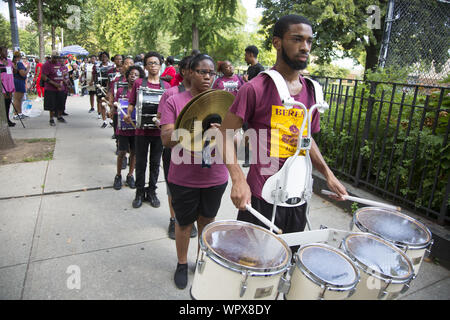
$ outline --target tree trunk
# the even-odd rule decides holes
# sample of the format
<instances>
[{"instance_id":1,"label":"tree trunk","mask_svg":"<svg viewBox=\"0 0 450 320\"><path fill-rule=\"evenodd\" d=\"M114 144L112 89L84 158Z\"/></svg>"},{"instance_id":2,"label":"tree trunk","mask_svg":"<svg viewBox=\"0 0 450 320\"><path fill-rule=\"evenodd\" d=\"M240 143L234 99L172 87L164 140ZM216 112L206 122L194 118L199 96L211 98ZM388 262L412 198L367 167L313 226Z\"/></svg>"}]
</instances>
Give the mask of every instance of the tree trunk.
<instances>
[{"instance_id":1,"label":"tree trunk","mask_svg":"<svg viewBox=\"0 0 450 320\"><path fill-rule=\"evenodd\" d=\"M3 91L1 89L0 92L0 150L2 150L12 148L15 146L14 142L11 136L7 120L5 107ZM0 88L1 86L1 78L0 80Z\"/></svg>"},{"instance_id":2,"label":"tree trunk","mask_svg":"<svg viewBox=\"0 0 450 320\"><path fill-rule=\"evenodd\" d=\"M56 28L55 26L51 26L51 40L52 44L51 45L52 47L52 51L56 50Z\"/></svg>"},{"instance_id":3,"label":"tree trunk","mask_svg":"<svg viewBox=\"0 0 450 320\"><path fill-rule=\"evenodd\" d=\"M39 43L39 58L42 64L44 60L45 51L44 44L43 24L43 19L42 4L42 0L38 0L38 23Z\"/></svg>"},{"instance_id":4,"label":"tree trunk","mask_svg":"<svg viewBox=\"0 0 450 320\"><path fill-rule=\"evenodd\" d=\"M199 32L198 28L195 23L193 23L192 28L192 49L195 50L199 50Z\"/></svg>"},{"instance_id":5,"label":"tree trunk","mask_svg":"<svg viewBox=\"0 0 450 320\"><path fill-rule=\"evenodd\" d=\"M198 27L195 21L192 24L192 50L199 50L199 32ZM193 5L193 17L197 17L198 15L198 9L196 5Z\"/></svg>"}]
</instances>

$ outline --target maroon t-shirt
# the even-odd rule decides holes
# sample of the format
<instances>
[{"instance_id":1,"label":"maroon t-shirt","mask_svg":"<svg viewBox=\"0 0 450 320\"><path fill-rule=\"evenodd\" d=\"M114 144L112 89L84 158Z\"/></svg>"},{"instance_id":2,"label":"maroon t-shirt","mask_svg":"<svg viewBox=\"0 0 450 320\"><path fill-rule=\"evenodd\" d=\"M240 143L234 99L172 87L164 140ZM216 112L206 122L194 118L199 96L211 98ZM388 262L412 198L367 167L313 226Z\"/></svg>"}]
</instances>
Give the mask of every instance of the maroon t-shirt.
<instances>
[{"instance_id":1,"label":"maroon t-shirt","mask_svg":"<svg viewBox=\"0 0 450 320\"><path fill-rule=\"evenodd\" d=\"M64 76L63 72L61 68L62 67L58 62L54 63L53 64L50 60L45 63L44 64L42 68L42 74L44 74L51 80L64 86ZM44 88L45 90L54 91L60 91L55 86L47 81L46 80Z\"/></svg>"},{"instance_id":2,"label":"maroon t-shirt","mask_svg":"<svg viewBox=\"0 0 450 320\"><path fill-rule=\"evenodd\" d=\"M249 136L252 149L252 155L256 156L256 161L252 160L247 180L253 195L262 200L261 193L265 181L279 170L287 159L295 153L300 130L303 119L303 108L296 106L289 110L283 107L281 100L273 80L267 74L260 74L240 88L235 100L230 108L230 112L241 118L248 123L249 128L246 132ZM293 96L294 100L303 103L308 109L315 104L313 86L301 76L299 77L303 87L299 94ZM311 124L312 133L320 132L320 117L317 109L313 114ZM306 135L306 129L302 135Z\"/></svg>"},{"instance_id":3,"label":"maroon t-shirt","mask_svg":"<svg viewBox=\"0 0 450 320\"><path fill-rule=\"evenodd\" d=\"M220 163L212 163L210 168L202 167L201 160L201 155L195 154L196 160L190 151L183 150L179 144L171 149L171 160L168 178L169 182L177 185L194 188L206 188L221 185L228 181L228 170L220 157ZM178 116L189 101L193 98L189 90L184 92L174 94L168 98L166 102L160 107L161 117L160 121L161 126L167 124L175 124Z\"/></svg>"}]
</instances>

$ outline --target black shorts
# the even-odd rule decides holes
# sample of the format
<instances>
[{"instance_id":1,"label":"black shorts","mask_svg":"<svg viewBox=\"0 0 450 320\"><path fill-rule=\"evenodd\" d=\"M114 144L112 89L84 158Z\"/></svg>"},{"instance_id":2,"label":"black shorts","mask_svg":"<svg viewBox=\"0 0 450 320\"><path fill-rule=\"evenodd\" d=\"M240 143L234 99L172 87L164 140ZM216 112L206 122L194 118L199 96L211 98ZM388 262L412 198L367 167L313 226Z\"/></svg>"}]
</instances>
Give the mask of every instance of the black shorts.
<instances>
[{"instance_id":1,"label":"black shorts","mask_svg":"<svg viewBox=\"0 0 450 320\"><path fill-rule=\"evenodd\" d=\"M44 95L44 110L46 111L50 111L55 112L64 110L65 101L67 96L65 92L63 91L55 91L45 90Z\"/></svg>"},{"instance_id":2,"label":"black shorts","mask_svg":"<svg viewBox=\"0 0 450 320\"><path fill-rule=\"evenodd\" d=\"M133 152L135 151L135 136L129 136L117 135L118 141L118 151Z\"/></svg>"},{"instance_id":3,"label":"black shorts","mask_svg":"<svg viewBox=\"0 0 450 320\"><path fill-rule=\"evenodd\" d=\"M193 188L181 186L170 183L168 184L172 195L172 204L175 214L175 219L180 226L186 226L193 223L201 216L208 218L215 218L219 210L222 197L228 182L224 184L207 188Z\"/></svg>"},{"instance_id":4,"label":"black shorts","mask_svg":"<svg viewBox=\"0 0 450 320\"><path fill-rule=\"evenodd\" d=\"M291 233L304 231L306 224L306 203L296 207L282 207L278 206L277 209L275 219L275 225L283 231L283 233ZM253 196L251 199L251 204L253 208L267 218L268 220L272 221L272 215L273 205ZM246 210L244 211L239 210L237 220L243 221L255 224L268 229L270 229L252 214Z\"/></svg>"}]
</instances>

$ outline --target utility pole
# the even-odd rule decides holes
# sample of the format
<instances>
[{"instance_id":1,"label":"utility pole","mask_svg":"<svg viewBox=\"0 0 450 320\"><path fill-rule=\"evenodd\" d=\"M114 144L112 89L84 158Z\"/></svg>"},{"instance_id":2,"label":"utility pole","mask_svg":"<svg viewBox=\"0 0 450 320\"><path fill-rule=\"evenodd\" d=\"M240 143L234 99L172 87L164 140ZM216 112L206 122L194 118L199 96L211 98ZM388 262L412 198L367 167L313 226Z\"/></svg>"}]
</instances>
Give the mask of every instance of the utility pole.
<instances>
[{"instance_id":1,"label":"utility pole","mask_svg":"<svg viewBox=\"0 0 450 320\"><path fill-rule=\"evenodd\" d=\"M20 50L19 39L19 35L18 31L17 20L16 9L15 0L8 0L9 8L10 20L11 34L12 42L13 52L18 51Z\"/></svg>"}]
</instances>

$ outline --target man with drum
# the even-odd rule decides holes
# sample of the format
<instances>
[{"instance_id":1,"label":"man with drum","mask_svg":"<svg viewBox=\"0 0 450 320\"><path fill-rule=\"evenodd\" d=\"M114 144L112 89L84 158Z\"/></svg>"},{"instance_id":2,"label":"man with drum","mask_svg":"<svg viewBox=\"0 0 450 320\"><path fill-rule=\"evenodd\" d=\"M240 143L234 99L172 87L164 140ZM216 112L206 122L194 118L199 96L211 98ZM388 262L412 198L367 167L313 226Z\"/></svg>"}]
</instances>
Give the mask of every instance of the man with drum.
<instances>
[{"instance_id":1,"label":"man with drum","mask_svg":"<svg viewBox=\"0 0 450 320\"><path fill-rule=\"evenodd\" d=\"M97 110L100 117L100 114L103 121L101 128L106 128L108 122L106 112L106 108L102 104L102 98L106 98L108 88L107 74L110 68L113 68L113 63L109 59L109 54L106 52L101 52L99 56L100 64L94 67L93 72L94 83L102 85L102 89L96 87L97 93ZM102 81L99 80L99 76L103 78ZM101 82L107 85L103 86Z\"/></svg>"},{"instance_id":2,"label":"man with drum","mask_svg":"<svg viewBox=\"0 0 450 320\"><path fill-rule=\"evenodd\" d=\"M156 208L160 206L160 202L156 195L157 183L163 146L161 140L161 131L157 128L137 128L135 132L136 154L136 196L132 203L134 208L140 208L144 199L148 200L151 206ZM132 93L130 93L129 100L128 114L124 119L127 123L131 123L131 115L136 106L138 90L141 86L153 89L159 89L164 90L170 88L170 84L160 79L159 72L163 61L161 55L156 52L148 52L145 56L143 61L145 68L148 72L148 78L141 79L137 79L133 85ZM148 188L145 190L145 184L147 161L150 154L149 167L150 171Z\"/></svg>"},{"instance_id":3,"label":"man with drum","mask_svg":"<svg viewBox=\"0 0 450 320\"><path fill-rule=\"evenodd\" d=\"M273 205L262 199L262 191L265 181L276 172L267 173L273 162L281 169L287 158L295 154L295 149L277 132L280 125L291 129L303 121L303 112L277 112L282 105L276 86L270 77L265 74L260 74L248 82L240 89L236 98L222 124L221 129L224 139L232 139L225 134L227 129L237 130L242 127L243 122L248 122L249 128L255 130L257 141L255 148L255 158L252 162L247 178L237 163L235 150L227 145L233 146L230 142L224 144L223 153L225 162L230 174L232 182L231 198L233 203L239 210L237 219L264 226L259 220L246 210L246 204L250 205L271 221ZM302 103L309 109L315 102L313 85L301 76L300 71L306 68L313 39L313 33L311 23L304 17L297 15L289 15L281 18L275 23L272 43L277 51L277 58L273 69L279 72L286 82L291 97ZM275 219L275 224L286 233L303 231L306 225L306 203L300 206L288 207L277 207ZM312 138L310 153L312 165L326 178L329 189L338 195L337 200L343 200L342 196L347 195L346 189L335 176L325 162L316 143ZM311 129L312 133L320 131L318 110L312 114ZM271 161L261 161L261 155L267 155ZM291 133L293 138L298 138L299 129ZM300 109L299 105L293 108Z\"/></svg>"}]
</instances>

